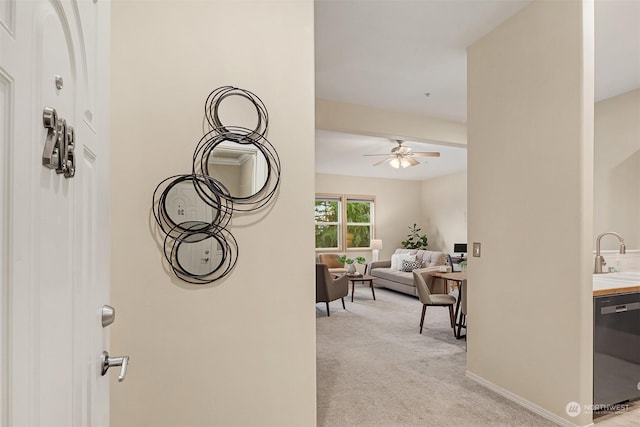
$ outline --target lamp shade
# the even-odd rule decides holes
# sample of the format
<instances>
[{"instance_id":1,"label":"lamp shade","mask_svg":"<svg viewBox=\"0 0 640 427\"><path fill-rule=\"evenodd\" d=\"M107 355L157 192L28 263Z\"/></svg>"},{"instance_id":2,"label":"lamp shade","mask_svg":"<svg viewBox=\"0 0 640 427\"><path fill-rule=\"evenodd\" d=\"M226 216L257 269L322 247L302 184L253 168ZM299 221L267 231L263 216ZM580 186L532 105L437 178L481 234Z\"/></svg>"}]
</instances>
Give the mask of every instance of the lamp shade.
<instances>
[{"instance_id":1,"label":"lamp shade","mask_svg":"<svg viewBox=\"0 0 640 427\"><path fill-rule=\"evenodd\" d=\"M378 239L372 239L371 242L371 248L375 250L378 250L383 249L382 240Z\"/></svg>"}]
</instances>

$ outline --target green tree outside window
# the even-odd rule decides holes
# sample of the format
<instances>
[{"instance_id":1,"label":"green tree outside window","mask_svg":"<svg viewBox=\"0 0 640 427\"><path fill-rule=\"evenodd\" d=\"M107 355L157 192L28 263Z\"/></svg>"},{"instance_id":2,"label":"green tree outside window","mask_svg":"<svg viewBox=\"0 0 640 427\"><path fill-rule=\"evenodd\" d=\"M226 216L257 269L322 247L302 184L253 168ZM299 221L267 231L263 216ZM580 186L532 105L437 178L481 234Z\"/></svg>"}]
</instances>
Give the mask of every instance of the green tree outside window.
<instances>
[{"instance_id":1,"label":"green tree outside window","mask_svg":"<svg viewBox=\"0 0 640 427\"><path fill-rule=\"evenodd\" d=\"M357 198L343 195L328 195L324 197L318 196L315 201L315 248L321 249L344 250L350 248L369 248L373 237L374 207L373 197L361 196Z\"/></svg>"},{"instance_id":2,"label":"green tree outside window","mask_svg":"<svg viewBox=\"0 0 640 427\"><path fill-rule=\"evenodd\" d=\"M330 200L316 199L315 206L315 248L334 249L339 248L339 232L340 202L337 200Z\"/></svg>"},{"instance_id":3,"label":"green tree outside window","mask_svg":"<svg viewBox=\"0 0 640 427\"><path fill-rule=\"evenodd\" d=\"M347 201L347 248L367 248L370 246L371 234L371 226L372 202L368 201Z\"/></svg>"}]
</instances>

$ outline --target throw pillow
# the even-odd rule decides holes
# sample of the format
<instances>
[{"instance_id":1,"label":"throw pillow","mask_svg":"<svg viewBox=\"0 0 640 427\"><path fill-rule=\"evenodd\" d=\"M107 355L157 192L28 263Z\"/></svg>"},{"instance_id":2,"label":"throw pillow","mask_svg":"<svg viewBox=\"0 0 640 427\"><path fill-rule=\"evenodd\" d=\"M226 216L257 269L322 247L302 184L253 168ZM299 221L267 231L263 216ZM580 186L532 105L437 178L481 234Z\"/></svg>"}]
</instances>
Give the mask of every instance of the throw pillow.
<instances>
[{"instance_id":1,"label":"throw pillow","mask_svg":"<svg viewBox=\"0 0 640 427\"><path fill-rule=\"evenodd\" d=\"M413 261L403 260L402 263L402 271L407 272L411 272L416 269L421 268L422 265L421 261Z\"/></svg>"},{"instance_id":2,"label":"throw pillow","mask_svg":"<svg viewBox=\"0 0 640 427\"><path fill-rule=\"evenodd\" d=\"M401 258L402 254L393 254L391 257L391 264L390 268L394 270L398 270L398 266L401 262Z\"/></svg>"},{"instance_id":3,"label":"throw pillow","mask_svg":"<svg viewBox=\"0 0 640 427\"><path fill-rule=\"evenodd\" d=\"M393 254L391 258L391 269L402 271L402 261L406 260L411 261L415 261L415 255L403 254Z\"/></svg>"}]
</instances>

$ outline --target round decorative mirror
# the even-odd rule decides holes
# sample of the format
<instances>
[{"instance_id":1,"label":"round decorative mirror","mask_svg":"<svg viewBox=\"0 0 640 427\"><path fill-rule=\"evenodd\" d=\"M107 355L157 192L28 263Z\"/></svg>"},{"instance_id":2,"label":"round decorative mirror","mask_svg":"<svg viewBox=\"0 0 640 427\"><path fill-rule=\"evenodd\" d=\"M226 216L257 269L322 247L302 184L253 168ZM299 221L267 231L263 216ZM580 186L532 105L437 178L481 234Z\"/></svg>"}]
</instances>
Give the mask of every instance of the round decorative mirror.
<instances>
[{"instance_id":1,"label":"round decorative mirror","mask_svg":"<svg viewBox=\"0 0 640 427\"><path fill-rule=\"evenodd\" d=\"M267 183L267 161L263 152L254 145L241 144L229 142L219 145L210 151L206 160L206 172L225 186L231 199L247 199L260 192Z\"/></svg>"},{"instance_id":2,"label":"round decorative mirror","mask_svg":"<svg viewBox=\"0 0 640 427\"><path fill-rule=\"evenodd\" d=\"M224 276L234 268L237 258L237 244L233 235L223 228L201 232L187 231L174 238L167 236L164 243L165 257L176 276L185 281L194 284L207 284Z\"/></svg>"},{"instance_id":3,"label":"round decorative mirror","mask_svg":"<svg viewBox=\"0 0 640 427\"><path fill-rule=\"evenodd\" d=\"M213 178L228 190L227 194L218 194L218 196L233 202L233 210L242 211L249 211L256 210L268 203L275 193L279 184L280 176L280 161L276 151L268 140L264 136L250 137L246 134L252 132L247 129L228 125L227 132L212 131L205 134L196 147L193 157L193 173L199 175ZM211 193L216 193L216 189L209 186L204 182L197 182L196 186L202 188L206 185Z\"/></svg>"},{"instance_id":4,"label":"round decorative mirror","mask_svg":"<svg viewBox=\"0 0 640 427\"><path fill-rule=\"evenodd\" d=\"M228 198L223 198L219 194L228 194L226 188L214 179L190 174L170 177L161 182L154 192L154 215L163 232L174 237L178 234L188 231L194 232L207 230L212 227L225 227L231 219L232 203ZM194 184L198 182L203 183L202 187Z\"/></svg>"},{"instance_id":5,"label":"round decorative mirror","mask_svg":"<svg viewBox=\"0 0 640 427\"><path fill-rule=\"evenodd\" d=\"M197 277L205 277L211 275L220 267L223 260L223 255L221 247L221 243L215 235L210 235L207 233L193 233L177 243L175 250L175 256L177 263L177 267L182 271L190 276Z\"/></svg>"}]
</instances>

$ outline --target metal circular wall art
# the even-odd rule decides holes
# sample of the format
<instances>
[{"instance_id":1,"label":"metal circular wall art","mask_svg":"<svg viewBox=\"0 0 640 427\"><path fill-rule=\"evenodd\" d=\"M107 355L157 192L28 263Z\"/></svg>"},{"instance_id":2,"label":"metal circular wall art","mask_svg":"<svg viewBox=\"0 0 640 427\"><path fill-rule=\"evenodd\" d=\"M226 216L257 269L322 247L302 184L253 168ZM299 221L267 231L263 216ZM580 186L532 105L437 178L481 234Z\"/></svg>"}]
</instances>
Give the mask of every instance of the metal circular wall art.
<instances>
[{"instance_id":1,"label":"metal circular wall art","mask_svg":"<svg viewBox=\"0 0 640 427\"><path fill-rule=\"evenodd\" d=\"M212 91L208 96L205 102L205 117L211 130L217 130L221 132L228 132L227 125L222 122L220 118L220 106L226 98L228 102L230 99L239 100L246 99L256 110L256 125L253 130L245 129L239 134L252 137L257 135L264 136L268 129L268 112L262 100L250 91L230 86L223 86Z\"/></svg>"},{"instance_id":2,"label":"metal circular wall art","mask_svg":"<svg viewBox=\"0 0 640 427\"><path fill-rule=\"evenodd\" d=\"M153 193L153 214L159 229L164 235L164 256L175 276L186 282L199 285L211 283L224 277L232 271L238 259L238 243L228 228L233 212L254 212L271 203L279 188L281 169L278 153L266 137L268 129L268 113L263 101L250 91L230 86L223 86L212 91L205 101L205 118L210 128L198 142L194 151L191 173L171 176L160 182ZM219 108L231 99L247 102L256 113L255 124L240 126L222 122Z\"/></svg>"}]
</instances>

